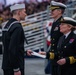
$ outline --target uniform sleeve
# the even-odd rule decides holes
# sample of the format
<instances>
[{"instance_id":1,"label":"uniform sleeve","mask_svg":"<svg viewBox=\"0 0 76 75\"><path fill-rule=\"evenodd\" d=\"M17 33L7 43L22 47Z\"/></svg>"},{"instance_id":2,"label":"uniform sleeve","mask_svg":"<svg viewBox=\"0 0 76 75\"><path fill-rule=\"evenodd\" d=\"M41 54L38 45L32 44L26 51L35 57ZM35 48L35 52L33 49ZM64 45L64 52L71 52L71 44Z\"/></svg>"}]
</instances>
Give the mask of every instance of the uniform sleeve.
<instances>
[{"instance_id":1,"label":"uniform sleeve","mask_svg":"<svg viewBox=\"0 0 76 75\"><path fill-rule=\"evenodd\" d=\"M66 57L66 63L68 64L72 64L76 63L76 39L73 45L73 50L75 54L70 55L72 56Z\"/></svg>"},{"instance_id":2,"label":"uniform sleeve","mask_svg":"<svg viewBox=\"0 0 76 75\"><path fill-rule=\"evenodd\" d=\"M58 53L51 52L47 52L46 55L46 59L56 59L58 54Z\"/></svg>"},{"instance_id":3,"label":"uniform sleeve","mask_svg":"<svg viewBox=\"0 0 76 75\"><path fill-rule=\"evenodd\" d=\"M76 56L71 56L66 58L66 63L71 64L75 63L76 61Z\"/></svg>"},{"instance_id":4,"label":"uniform sleeve","mask_svg":"<svg viewBox=\"0 0 76 75\"><path fill-rule=\"evenodd\" d=\"M11 35L11 36L10 40L11 38L9 46L9 51L10 63L12 65L13 69L15 69L19 68L19 61L18 63L19 59L18 55L19 51L20 40L21 38L22 30L19 26L18 28L15 28Z\"/></svg>"}]
</instances>

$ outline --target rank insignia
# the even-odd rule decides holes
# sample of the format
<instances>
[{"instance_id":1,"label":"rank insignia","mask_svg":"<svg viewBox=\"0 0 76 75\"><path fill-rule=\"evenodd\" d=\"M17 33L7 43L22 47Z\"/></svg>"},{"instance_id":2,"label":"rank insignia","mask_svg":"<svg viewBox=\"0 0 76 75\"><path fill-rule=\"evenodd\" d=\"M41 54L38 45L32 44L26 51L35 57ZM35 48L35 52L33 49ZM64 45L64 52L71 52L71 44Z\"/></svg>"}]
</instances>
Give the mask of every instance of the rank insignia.
<instances>
[{"instance_id":1,"label":"rank insignia","mask_svg":"<svg viewBox=\"0 0 76 75\"><path fill-rule=\"evenodd\" d=\"M57 31L58 29L58 27L55 27L54 31Z\"/></svg>"}]
</instances>

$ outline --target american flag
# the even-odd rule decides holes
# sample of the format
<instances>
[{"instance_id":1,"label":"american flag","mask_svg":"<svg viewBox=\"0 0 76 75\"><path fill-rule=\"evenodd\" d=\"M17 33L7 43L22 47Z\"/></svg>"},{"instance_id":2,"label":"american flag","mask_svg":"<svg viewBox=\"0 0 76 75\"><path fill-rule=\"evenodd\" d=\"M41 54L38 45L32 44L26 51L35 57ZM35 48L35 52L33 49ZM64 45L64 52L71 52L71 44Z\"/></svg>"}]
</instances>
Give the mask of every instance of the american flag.
<instances>
[{"instance_id":1,"label":"american flag","mask_svg":"<svg viewBox=\"0 0 76 75\"><path fill-rule=\"evenodd\" d=\"M50 33L51 35L51 30L53 21L51 20L46 22L44 33L46 34L44 34L46 38L47 43L48 47L51 43L51 37Z\"/></svg>"}]
</instances>

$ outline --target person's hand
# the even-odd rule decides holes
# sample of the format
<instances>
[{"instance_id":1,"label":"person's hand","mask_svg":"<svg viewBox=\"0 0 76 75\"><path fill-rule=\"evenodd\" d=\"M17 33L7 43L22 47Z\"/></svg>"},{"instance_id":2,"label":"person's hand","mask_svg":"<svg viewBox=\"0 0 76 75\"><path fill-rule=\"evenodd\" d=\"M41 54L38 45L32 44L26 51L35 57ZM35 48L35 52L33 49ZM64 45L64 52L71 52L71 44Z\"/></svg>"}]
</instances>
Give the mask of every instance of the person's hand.
<instances>
[{"instance_id":1,"label":"person's hand","mask_svg":"<svg viewBox=\"0 0 76 75\"><path fill-rule=\"evenodd\" d=\"M64 58L59 60L56 62L60 65L64 65L66 63L66 59Z\"/></svg>"},{"instance_id":2,"label":"person's hand","mask_svg":"<svg viewBox=\"0 0 76 75\"><path fill-rule=\"evenodd\" d=\"M16 71L18 72L14 72L14 75L21 75L21 71Z\"/></svg>"},{"instance_id":3,"label":"person's hand","mask_svg":"<svg viewBox=\"0 0 76 75\"><path fill-rule=\"evenodd\" d=\"M42 51L37 52L42 55L46 55L46 52Z\"/></svg>"},{"instance_id":4,"label":"person's hand","mask_svg":"<svg viewBox=\"0 0 76 75\"><path fill-rule=\"evenodd\" d=\"M27 50L27 55L31 56L32 50Z\"/></svg>"}]
</instances>

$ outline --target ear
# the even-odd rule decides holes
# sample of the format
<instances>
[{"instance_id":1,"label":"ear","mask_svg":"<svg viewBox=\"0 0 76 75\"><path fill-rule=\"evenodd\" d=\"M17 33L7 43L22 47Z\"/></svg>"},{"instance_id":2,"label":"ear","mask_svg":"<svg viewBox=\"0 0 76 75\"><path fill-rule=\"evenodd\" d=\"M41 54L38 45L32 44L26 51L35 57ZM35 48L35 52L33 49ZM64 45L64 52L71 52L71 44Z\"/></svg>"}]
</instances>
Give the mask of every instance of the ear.
<instances>
[{"instance_id":1,"label":"ear","mask_svg":"<svg viewBox=\"0 0 76 75\"><path fill-rule=\"evenodd\" d=\"M61 13L63 11L60 9L58 9L59 13Z\"/></svg>"},{"instance_id":2,"label":"ear","mask_svg":"<svg viewBox=\"0 0 76 75\"><path fill-rule=\"evenodd\" d=\"M73 28L71 27L70 25L69 29Z\"/></svg>"},{"instance_id":3,"label":"ear","mask_svg":"<svg viewBox=\"0 0 76 75\"><path fill-rule=\"evenodd\" d=\"M71 28L72 30L73 26L69 24L69 26L68 24L70 30Z\"/></svg>"}]
</instances>

